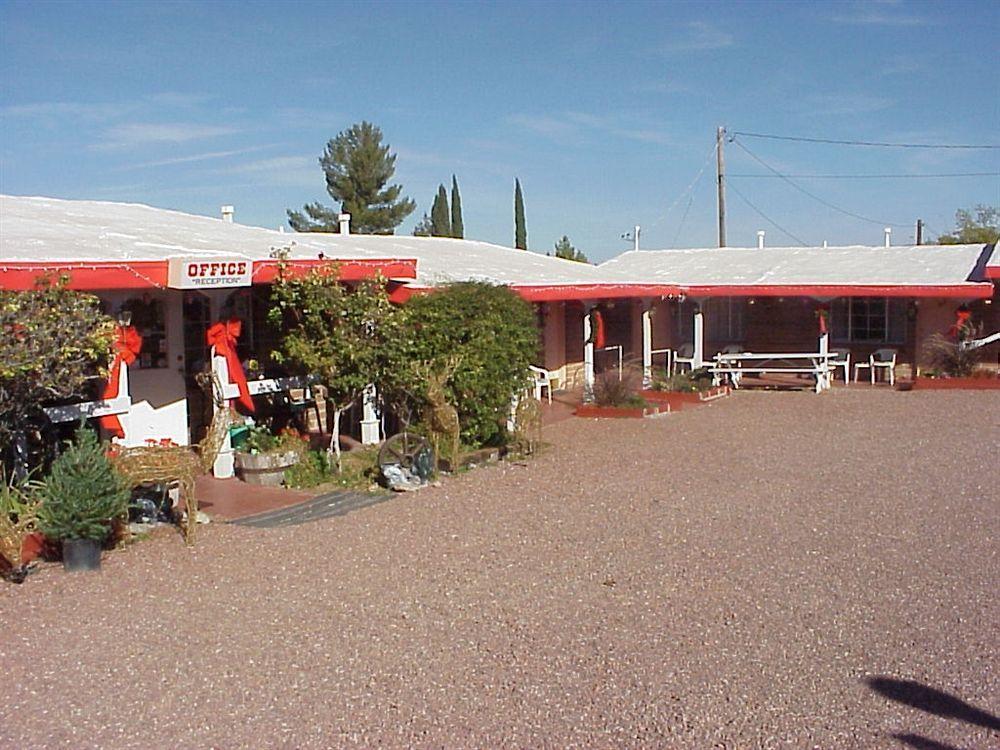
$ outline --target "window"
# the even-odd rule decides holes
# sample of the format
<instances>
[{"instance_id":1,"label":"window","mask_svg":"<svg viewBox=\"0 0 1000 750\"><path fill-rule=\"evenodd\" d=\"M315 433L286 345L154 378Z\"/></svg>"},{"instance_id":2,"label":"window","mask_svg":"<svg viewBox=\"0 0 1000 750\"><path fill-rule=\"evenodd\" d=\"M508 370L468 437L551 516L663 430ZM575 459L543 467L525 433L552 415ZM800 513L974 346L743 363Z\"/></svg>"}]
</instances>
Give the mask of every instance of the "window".
<instances>
[{"instance_id":1,"label":"window","mask_svg":"<svg viewBox=\"0 0 1000 750\"><path fill-rule=\"evenodd\" d=\"M130 323L143 339L141 350L134 366L138 369L166 368L168 364L167 357L167 345L164 304L162 300L153 297L147 292L140 297L132 298L124 302L121 307L122 312L130 312Z\"/></svg>"},{"instance_id":2,"label":"window","mask_svg":"<svg viewBox=\"0 0 1000 750\"><path fill-rule=\"evenodd\" d=\"M712 298L707 300L704 308L707 340L715 342L742 342L744 338L744 315L746 300L742 298Z\"/></svg>"},{"instance_id":3,"label":"window","mask_svg":"<svg viewBox=\"0 0 1000 750\"><path fill-rule=\"evenodd\" d=\"M836 298L832 308L832 336L835 341L863 343L904 343L906 328L906 300L899 298L869 297Z\"/></svg>"}]
</instances>

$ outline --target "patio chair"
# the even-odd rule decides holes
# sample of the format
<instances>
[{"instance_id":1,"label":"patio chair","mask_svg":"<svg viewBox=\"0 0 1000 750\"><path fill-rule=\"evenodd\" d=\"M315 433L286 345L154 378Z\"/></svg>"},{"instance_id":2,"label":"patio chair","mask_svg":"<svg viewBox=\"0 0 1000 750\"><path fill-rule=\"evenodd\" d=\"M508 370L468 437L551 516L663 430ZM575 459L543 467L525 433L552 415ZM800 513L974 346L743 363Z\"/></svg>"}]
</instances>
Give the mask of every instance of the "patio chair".
<instances>
[{"instance_id":1,"label":"patio chair","mask_svg":"<svg viewBox=\"0 0 1000 750\"><path fill-rule=\"evenodd\" d=\"M546 392L548 404L552 404L552 384L555 379L555 373L530 364L529 369L533 376L533 388L534 398L541 402L543 388Z\"/></svg>"},{"instance_id":2,"label":"patio chair","mask_svg":"<svg viewBox=\"0 0 1000 750\"><path fill-rule=\"evenodd\" d=\"M694 350L693 344L685 343L677 350L673 360L673 367L675 374L679 365L686 365L690 370L694 370L694 360L693 356Z\"/></svg>"},{"instance_id":3,"label":"patio chair","mask_svg":"<svg viewBox=\"0 0 1000 750\"><path fill-rule=\"evenodd\" d=\"M832 370L831 379L832 380L837 368L843 367L845 385L850 382L850 367L851 355L849 349L841 348L835 348L828 351L832 356L829 361L829 365Z\"/></svg>"},{"instance_id":4,"label":"patio chair","mask_svg":"<svg viewBox=\"0 0 1000 750\"><path fill-rule=\"evenodd\" d=\"M870 355L869 362L871 373L871 382L873 385L876 381L876 370L881 369L886 370L886 374L890 385L894 385L894 370L896 365L897 351L890 348L878 349Z\"/></svg>"},{"instance_id":5,"label":"patio chair","mask_svg":"<svg viewBox=\"0 0 1000 750\"><path fill-rule=\"evenodd\" d=\"M724 355L729 354L740 354L744 348L736 344L728 344L717 355L716 359L723 364L727 363ZM733 372L728 375L730 382L733 386L738 388L740 383L740 372ZM741 367L740 363L737 363L737 368Z\"/></svg>"}]
</instances>

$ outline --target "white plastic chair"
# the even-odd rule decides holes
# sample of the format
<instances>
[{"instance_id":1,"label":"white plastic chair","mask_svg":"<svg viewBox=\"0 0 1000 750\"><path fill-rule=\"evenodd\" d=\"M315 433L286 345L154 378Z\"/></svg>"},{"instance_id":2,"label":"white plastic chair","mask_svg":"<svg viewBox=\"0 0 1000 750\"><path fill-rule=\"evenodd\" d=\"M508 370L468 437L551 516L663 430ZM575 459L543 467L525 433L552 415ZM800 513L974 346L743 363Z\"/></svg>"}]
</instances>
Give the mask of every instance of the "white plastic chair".
<instances>
[{"instance_id":1,"label":"white plastic chair","mask_svg":"<svg viewBox=\"0 0 1000 750\"><path fill-rule=\"evenodd\" d=\"M552 404L552 383L555 378L555 374L545 369L533 365L529 365L529 369L533 375L533 381L534 397L541 402L543 389L545 389L548 403Z\"/></svg>"},{"instance_id":2,"label":"white plastic chair","mask_svg":"<svg viewBox=\"0 0 1000 750\"><path fill-rule=\"evenodd\" d=\"M877 350L870 355L869 362L871 373L871 383L875 385L876 379L876 370L880 369L887 370L886 374L890 385L894 385L894 370L896 365L897 351L894 349L886 348Z\"/></svg>"},{"instance_id":3,"label":"white plastic chair","mask_svg":"<svg viewBox=\"0 0 1000 750\"><path fill-rule=\"evenodd\" d=\"M673 359L673 367L675 374L679 365L687 365L689 369L694 370L694 360L693 355L694 351L693 344L684 343L677 351Z\"/></svg>"},{"instance_id":4,"label":"white plastic chair","mask_svg":"<svg viewBox=\"0 0 1000 750\"><path fill-rule=\"evenodd\" d=\"M743 347L736 344L729 344L722 349L717 355L715 359L722 365L732 365L732 361L727 361L725 354L738 354L743 352ZM739 387L741 377L739 372L733 372L728 375L731 384L735 387ZM737 361L737 370L741 365Z\"/></svg>"},{"instance_id":5,"label":"white plastic chair","mask_svg":"<svg viewBox=\"0 0 1000 750\"><path fill-rule=\"evenodd\" d=\"M839 348L828 350L832 356L829 360L829 367L835 372L837 368L843 367L845 385L850 382L850 369L851 355L849 349ZM834 375L831 374L831 381Z\"/></svg>"}]
</instances>

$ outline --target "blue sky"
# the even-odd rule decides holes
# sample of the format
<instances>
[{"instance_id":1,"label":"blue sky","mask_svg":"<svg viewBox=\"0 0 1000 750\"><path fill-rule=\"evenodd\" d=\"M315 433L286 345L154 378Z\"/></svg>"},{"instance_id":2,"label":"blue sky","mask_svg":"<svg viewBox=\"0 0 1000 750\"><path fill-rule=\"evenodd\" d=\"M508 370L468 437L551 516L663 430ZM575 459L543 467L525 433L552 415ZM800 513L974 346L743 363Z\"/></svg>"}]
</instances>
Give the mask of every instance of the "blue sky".
<instances>
[{"instance_id":1,"label":"blue sky","mask_svg":"<svg viewBox=\"0 0 1000 750\"><path fill-rule=\"evenodd\" d=\"M215 216L223 203L235 203L238 222L274 227L284 223L285 209L328 198L317 159L328 139L362 118L378 123L398 157L396 178L419 208L398 230L406 234L432 201L437 185L458 174L468 237L512 245L514 177L523 184L530 248L545 252L564 233L593 259L605 259L628 247L619 235L640 223L643 247L712 246L716 240L713 145L716 129L839 139L966 144L1000 144L1000 2L754 3L175 3L126 2L0 2L0 192L136 202ZM798 244L745 203L744 199L803 243L881 243L883 223L895 223L894 240L911 241L914 219L923 217L932 235L952 229L955 208L1000 203L1000 178L995 176L911 179L793 179L821 200L872 221L842 214L778 178L738 177L769 172L751 153L785 175L1000 173L1000 150L877 149L738 138L726 146L729 192L729 245L752 245L758 228L767 230L769 244Z\"/></svg>"}]
</instances>

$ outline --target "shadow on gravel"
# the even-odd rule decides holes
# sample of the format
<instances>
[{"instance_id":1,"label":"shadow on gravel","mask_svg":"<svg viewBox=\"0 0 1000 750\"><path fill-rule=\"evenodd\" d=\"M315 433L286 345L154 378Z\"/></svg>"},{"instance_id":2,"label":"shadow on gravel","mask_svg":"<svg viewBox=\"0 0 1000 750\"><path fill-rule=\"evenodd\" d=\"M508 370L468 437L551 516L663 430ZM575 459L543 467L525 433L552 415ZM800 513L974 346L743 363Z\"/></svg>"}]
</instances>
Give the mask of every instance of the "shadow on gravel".
<instances>
[{"instance_id":1,"label":"shadow on gravel","mask_svg":"<svg viewBox=\"0 0 1000 750\"><path fill-rule=\"evenodd\" d=\"M900 680L884 677L874 677L866 680L869 687L874 691L892 700L938 716L955 719L995 731L1000 731L1000 718L963 701L957 697L910 680ZM915 736L915 739L930 743L924 746L914 744L914 747L947 747ZM898 738L905 740L909 735L903 735Z\"/></svg>"},{"instance_id":2,"label":"shadow on gravel","mask_svg":"<svg viewBox=\"0 0 1000 750\"><path fill-rule=\"evenodd\" d=\"M894 734L892 737L917 750L962 750L954 746L942 743L914 734Z\"/></svg>"}]
</instances>

